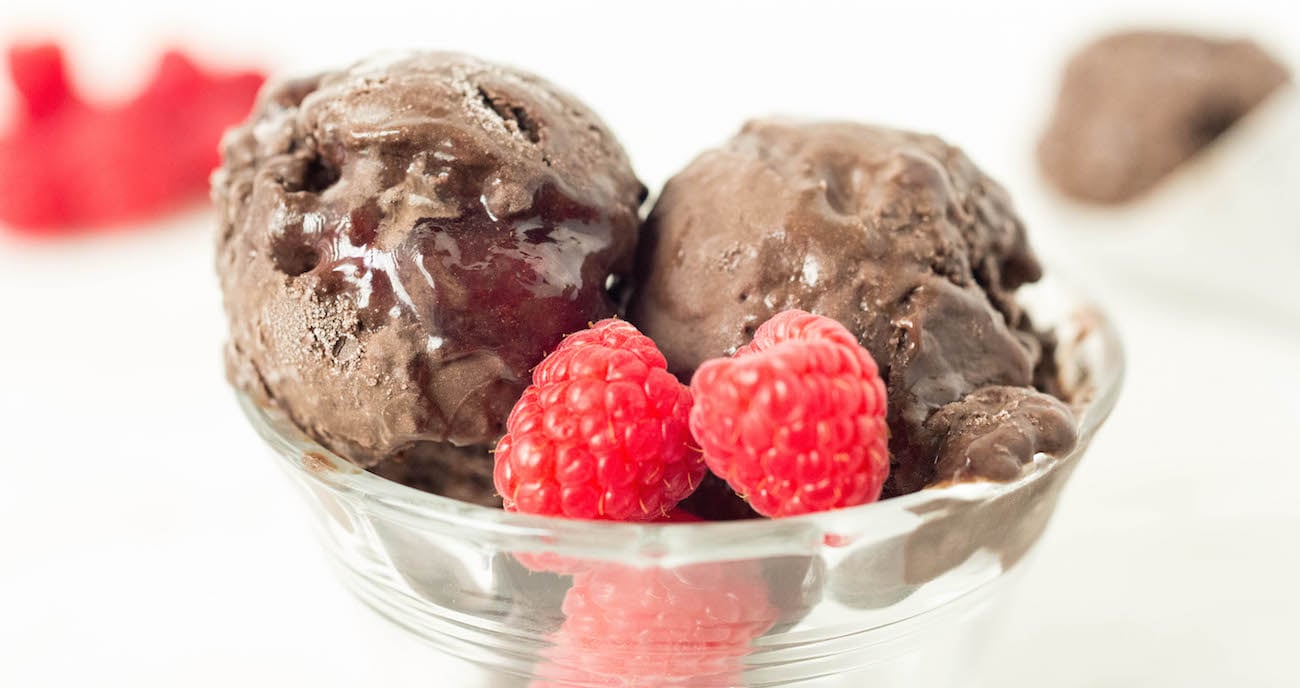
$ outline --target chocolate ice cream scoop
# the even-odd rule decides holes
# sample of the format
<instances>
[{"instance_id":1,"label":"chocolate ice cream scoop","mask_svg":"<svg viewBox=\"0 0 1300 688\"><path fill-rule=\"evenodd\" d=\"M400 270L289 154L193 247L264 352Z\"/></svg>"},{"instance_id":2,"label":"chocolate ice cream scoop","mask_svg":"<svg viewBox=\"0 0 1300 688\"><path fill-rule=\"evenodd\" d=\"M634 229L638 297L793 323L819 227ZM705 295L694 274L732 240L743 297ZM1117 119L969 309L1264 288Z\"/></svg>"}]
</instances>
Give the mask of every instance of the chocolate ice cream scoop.
<instances>
[{"instance_id":1,"label":"chocolate ice cream scoop","mask_svg":"<svg viewBox=\"0 0 1300 688\"><path fill-rule=\"evenodd\" d=\"M935 137L858 124L754 121L723 147L704 153L668 182L644 227L638 255L639 287L631 302L629 318L660 345L673 372L686 379L704 359L730 354L750 339L757 326L784 309L799 308L832 317L849 328L876 359L888 387L892 467L884 496L903 494L943 480L1006 477L1009 461L1018 467L1037 452L1062 453L1074 446L1076 429L1063 403L1031 387L1044 348L1013 297L1018 286L1039 279L1040 268L1005 192L957 150ZM951 411L929 422L940 411L955 404Z\"/></svg>"},{"instance_id":2,"label":"chocolate ice cream scoop","mask_svg":"<svg viewBox=\"0 0 1300 688\"><path fill-rule=\"evenodd\" d=\"M1190 35L1161 32L1129 32L1107 36L1081 49L1067 65L1053 116L1039 144L1038 157L1043 172L1052 183L1071 196L1097 203L1122 203L1142 194L1236 123L1242 117L1290 79L1287 68L1249 41L1222 41Z\"/></svg>"},{"instance_id":3,"label":"chocolate ice cream scoop","mask_svg":"<svg viewBox=\"0 0 1300 688\"><path fill-rule=\"evenodd\" d=\"M228 365L234 383L258 398L280 406L309 434L359 465L472 500L491 504L491 462L485 449L501 435L506 416L528 381L529 371L566 334L616 312L608 288L624 280L632 265L639 206L645 194L620 146L602 122L580 102L533 75L450 53L424 53L360 63L346 70L279 84L264 91L250 121L228 134L212 192L222 220L217 258L230 329Z\"/></svg>"}]
</instances>

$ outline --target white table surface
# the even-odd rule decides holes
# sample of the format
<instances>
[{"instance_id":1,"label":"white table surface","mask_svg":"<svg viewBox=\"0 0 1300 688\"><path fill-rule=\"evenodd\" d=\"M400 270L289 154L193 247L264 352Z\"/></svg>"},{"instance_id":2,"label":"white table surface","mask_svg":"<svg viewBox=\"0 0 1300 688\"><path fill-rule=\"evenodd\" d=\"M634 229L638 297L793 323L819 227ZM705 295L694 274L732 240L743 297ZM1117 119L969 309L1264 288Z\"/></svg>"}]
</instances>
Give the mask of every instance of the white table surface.
<instances>
[{"instance_id":1,"label":"white table surface","mask_svg":"<svg viewBox=\"0 0 1300 688\"><path fill-rule=\"evenodd\" d=\"M43 27L78 41L74 55L98 94L112 94L140 81L145 47L172 35L207 55L247 56L288 69L326 68L383 47L451 47L515 63L545 74L588 100L620 134L646 184L655 187L696 152L726 137L748 115L776 112L873 120L935 131L961 144L1016 195L1044 252L1095 289L1121 326L1131 361L1119 409L1079 468L1037 553L987 677L996 686L1295 686L1294 655L1300 611L1300 450L1300 331L1208 308L1075 260L1054 240L1027 153L1063 52L1096 29L1164 17L1182 25L1252 32L1300 65L1300 15L1286 3L1103 2L1062 9L1034 3L900 8L824 3L773 5L647 3L634 6L494 2L485 8L439 8L433 3L298 12L237 0L217 8L146 3L128 10L64 2L0 7L0 40ZM201 207L140 231L37 244L0 237L0 463L0 686L458 686L457 667L367 610L335 582L310 536L307 512L240 416L221 374L223 324L212 265L211 213Z\"/></svg>"}]
</instances>

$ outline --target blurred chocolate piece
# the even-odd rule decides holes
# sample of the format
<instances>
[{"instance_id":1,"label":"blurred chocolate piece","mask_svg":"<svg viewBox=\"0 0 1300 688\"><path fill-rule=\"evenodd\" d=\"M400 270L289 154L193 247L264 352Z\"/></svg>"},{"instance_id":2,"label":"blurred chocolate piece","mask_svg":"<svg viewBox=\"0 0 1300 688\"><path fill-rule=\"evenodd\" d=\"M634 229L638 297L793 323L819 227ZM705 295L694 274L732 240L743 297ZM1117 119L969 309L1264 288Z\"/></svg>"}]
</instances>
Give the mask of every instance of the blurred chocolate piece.
<instances>
[{"instance_id":1,"label":"blurred chocolate piece","mask_svg":"<svg viewBox=\"0 0 1300 688\"><path fill-rule=\"evenodd\" d=\"M1067 64L1053 116L1038 146L1038 158L1044 175L1064 193L1079 200L1108 204L1124 203L1144 193L1218 137L1290 79L1289 70L1254 43L1243 40L1220 40L1171 32L1143 31L1108 35L1081 49Z\"/></svg>"}]
</instances>

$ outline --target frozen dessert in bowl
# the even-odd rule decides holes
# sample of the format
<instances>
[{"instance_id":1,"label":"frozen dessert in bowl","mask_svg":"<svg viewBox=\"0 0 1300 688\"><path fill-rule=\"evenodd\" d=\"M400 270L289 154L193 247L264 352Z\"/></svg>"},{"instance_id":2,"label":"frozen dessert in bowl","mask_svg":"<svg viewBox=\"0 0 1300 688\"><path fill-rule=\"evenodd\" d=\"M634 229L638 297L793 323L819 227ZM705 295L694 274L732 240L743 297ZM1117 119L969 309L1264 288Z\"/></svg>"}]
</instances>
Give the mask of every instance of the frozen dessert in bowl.
<instances>
[{"instance_id":1,"label":"frozen dessert in bowl","mask_svg":"<svg viewBox=\"0 0 1300 688\"><path fill-rule=\"evenodd\" d=\"M608 128L579 102L536 77L456 54L403 56L269 89L249 123L231 133L213 191L223 219L218 258L230 324L229 366L242 406L316 509L325 542L349 586L376 609L446 651L477 663L483 686L856 686L867 680L950 686L968 680L1000 597L1048 521L1062 485L1115 400L1123 363L1114 331L1093 305L1042 275L1006 194L959 151L934 137L859 124L756 121L672 178L642 226L638 212L646 194Z\"/></svg>"}]
</instances>

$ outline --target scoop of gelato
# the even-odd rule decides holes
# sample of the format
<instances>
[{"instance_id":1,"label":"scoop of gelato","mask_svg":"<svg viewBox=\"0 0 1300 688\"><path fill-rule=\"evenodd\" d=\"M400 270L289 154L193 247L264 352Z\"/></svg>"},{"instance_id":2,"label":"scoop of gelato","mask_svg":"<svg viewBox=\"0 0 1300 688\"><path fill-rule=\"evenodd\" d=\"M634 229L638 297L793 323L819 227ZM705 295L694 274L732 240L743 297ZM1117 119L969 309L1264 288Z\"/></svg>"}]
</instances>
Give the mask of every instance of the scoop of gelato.
<instances>
[{"instance_id":1,"label":"scoop of gelato","mask_svg":"<svg viewBox=\"0 0 1300 688\"><path fill-rule=\"evenodd\" d=\"M1039 163L1046 177L1063 192L1084 201L1119 204L1141 195L1214 140L1290 79L1288 69L1248 40L1224 41L1183 34L1151 31L1118 33L1104 37L1078 51L1067 65L1052 118L1038 148Z\"/></svg>"},{"instance_id":2,"label":"scoop of gelato","mask_svg":"<svg viewBox=\"0 0 1300 688\"><path fill-rule=\"evenodd\" d=\"M1013 297L1017 287L1040 278L1041 270L1005 192L959 150L934 137L859 124L754 121L721 148L704 153L668 182L642 231L638 260L638 288L630 303L629 318L660 345L673 372L685 379L707 358L729 355L751 338L757 326L784 309L799 308L834 318L849 328L876 359L888 389L892 466L883 496L901 495L947 479L1006 478L1008 460L1019 467L1037 452L1067 452L1077 440L1070 412L1060 401L1033 388L1044 346ZM1014 444L983 435L1013 426Z\"/></svg>"},{"instance_id":3,"label":"scoop of gelato","mask_svg":"<svg viewBox=\"0 0 1300 688\"><path fill-rule=\"evenodd\" d=\"M614 136L584 104L535 76L453 53L422 53L364 62L345 70L276 85L263 92L251 120L228 134L212 191L220 216L218 265L230 330L227 367L235 384L264 402L276 404L311 436L359 465L475 501L492 502L488 446L502 434L506 417L528 381L530 369L566 334L616 312L609 290L629 275L638 228L638 209L646 194Z\"/></svg>"}]
</instances>

